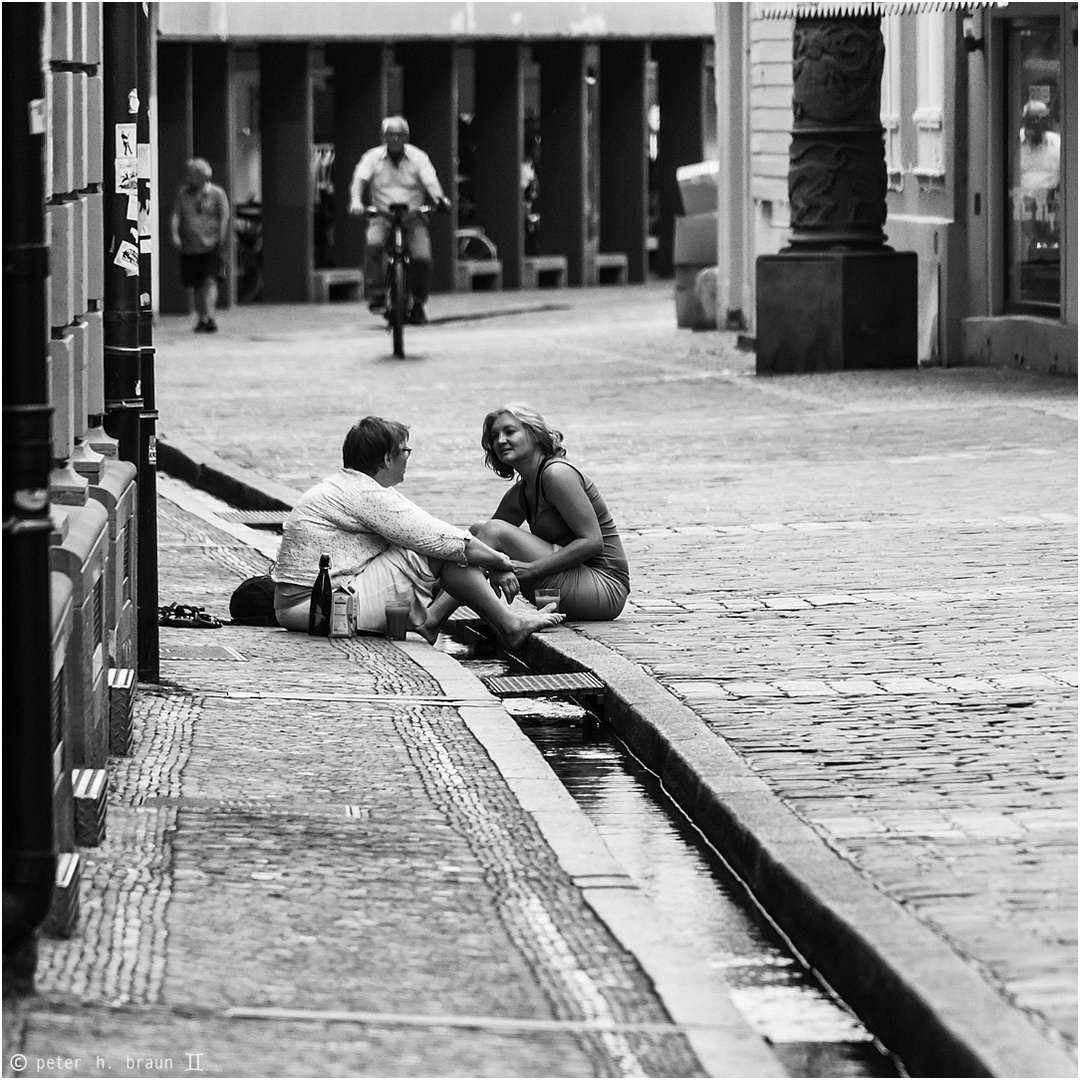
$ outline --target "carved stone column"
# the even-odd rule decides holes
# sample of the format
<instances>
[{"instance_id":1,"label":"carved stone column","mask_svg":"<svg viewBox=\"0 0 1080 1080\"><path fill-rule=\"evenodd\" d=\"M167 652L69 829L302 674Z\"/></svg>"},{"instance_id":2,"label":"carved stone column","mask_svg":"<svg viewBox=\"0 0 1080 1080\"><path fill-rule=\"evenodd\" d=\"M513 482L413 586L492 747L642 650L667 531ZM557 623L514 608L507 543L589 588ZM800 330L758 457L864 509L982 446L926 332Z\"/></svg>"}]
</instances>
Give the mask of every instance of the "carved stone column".
<instances>
[{"instance_id":1,"label":"carved stone column","mask_svg":"<svg viewBox=\"0 0 1080 1080\"><path fill-rule=\"evenodd\" d=\"M761 374L914 366L917 362L917 256L912 252L898 253L886 245L887 179L880 109L880 88L885 52L878 15L798 17L793 42L793 122L788 183L792 226L790 246L777 255L757 259L757 372Z\"/></svg>"},{"instance_id":2,"label":"carved stone column","mask_svg":"<svg viewBox=\"0 0 1080 1080\"><path fill-rule=\"evenodd\" d=\"M855 249L880 249L884 244L887 179L882 126L880 120L880 89L885 50L878 17L843 19L801 19L796 22L793 47L793 123L788 182L792 229L791 247L800 250L818 250L837 245Z\"/></svg>"}]
</instances>

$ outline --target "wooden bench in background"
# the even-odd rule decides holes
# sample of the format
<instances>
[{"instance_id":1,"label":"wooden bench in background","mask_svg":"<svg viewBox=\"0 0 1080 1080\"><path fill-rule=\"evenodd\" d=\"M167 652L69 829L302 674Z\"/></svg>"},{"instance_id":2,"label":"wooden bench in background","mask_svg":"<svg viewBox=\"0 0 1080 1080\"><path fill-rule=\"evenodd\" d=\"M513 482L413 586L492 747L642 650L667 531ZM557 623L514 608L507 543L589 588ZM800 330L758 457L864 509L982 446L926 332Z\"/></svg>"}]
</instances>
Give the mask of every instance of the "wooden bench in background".
<instances>
[{"instance_id":1,"label":"wooden bench in background","mask_svg":"<svg viewBox=\"0 0 1080 1080\"><path fill-rule=\"evenodd\" d=\"M539 288L545 285L560 288L567 286L567 258L561 255L550 255L548 256L527 256L522 259L522 288L529 289Z\"/></svg>"},{"instance_id":2,"label":"wooden bench in background","mask_svg":"<svg viewBox=\"0 0 1080 1080\"><path fill-rule=\"evenodd\" d=\"M471 259L469 260L459 260L456 265L456 291L501 290L503 273L501 259Z\"/></svg>"},{"instance_id":3,"label":"wooden bench in background","mask_svg":"<svg viewBox=\"0 0 1080 1080\"><path fill-rule=\"evenodd\" d=\"M628 276L628 256L623 253L597 253L596 260L597 282L603 284L626 284Z\"/></svg>"},{"instance_id":4,"label":"wooden bench in background","mask_svg":"<svg viewBox=\"0 0 1080 1080\"><path fill-rule=\"evenodd\" d=\"M363 290L363 270L357 267L313 269L312 298L314 302L325 303L333 299L359 299Z\"/></svg>"}]
</instances>

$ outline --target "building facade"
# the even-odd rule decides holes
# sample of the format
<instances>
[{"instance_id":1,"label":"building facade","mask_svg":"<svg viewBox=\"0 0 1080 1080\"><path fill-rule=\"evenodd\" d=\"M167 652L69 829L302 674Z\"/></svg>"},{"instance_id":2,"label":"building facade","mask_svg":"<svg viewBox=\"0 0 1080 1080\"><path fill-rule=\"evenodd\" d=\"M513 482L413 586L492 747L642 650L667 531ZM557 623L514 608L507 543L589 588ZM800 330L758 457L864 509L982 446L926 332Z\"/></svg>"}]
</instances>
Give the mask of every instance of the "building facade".
<instances>
[{"instance_id":1,"label":"building facade","mask_svg":"<svg viewBox=\"0 0 1080 1080\"><path fill-rule=\"evenodd\" d=\"M792 233L788 181L792 118L792 41L797 16L820 17L869 12L879 14L885 50L881 84L881 118L888 183L886 233L889 246L918 254L918 356L921 364L1004 364L1075 374L1077 346L1076 191L1076 4L1025 4L967 7L951 4L785 4L717 4L716 47L721 128L732 131L729 159L721 155L719 306L737 314L753 335L755 259L784 250ZM1025 110L1041 115L1040 146L1033 154L1024 125Z\"/></svg>"},{"instance_id":2,"label":"building facade","mask_svg":"<svg viewBox=\"0 0 1080 1080\"><path fill-rule=\"evenodd\" d=\"M969 290L961 329L963 362L1034 367L1077 374L1077 4L1015 3L978 9L965 23L967 102L962 122L967 136L968 200L965 272ZM1034 113L1039 122L1037 131L1027 122Z\"/></svg>"},{"instance_id":3,"label":"building facade","mask_svg":"<svg viewBox=\"0 0 1080 1080\"><path fill-rule=\"evenodd\" d=\"M149 344L149 27L145 5L70 2L4 5L4 388L5 784L5 975L17 989L32 984L35 928L63 936L76 932L82 848L99 844L105 835L108 757L129 752L136 677L156 678L156 611L149 611L153 632L140 636L138 577L143 555L139 540L157 541L153 525L140 535L139 509L153 511L152 482L140 483L139 453L153 449L140 383ZM121 281L131 303L124 311L116 287ZM116 331L123 322L130 328L130 348ZM143 592L157 602L150 574Z\"/></svg>"},{"instance_id":4,"label":"building facade","mask_svg":"<svg viewBox=\"0 0 1080 1080\"><path fill-rule=\"evenodd\" d=\"M673 219L678 208L675 168L715 153L712 4L690 2L625 4L328 3L324 4L164 3L159 6L157 101L160 209L167 214L184 160L195 154L207 158L238 211L239 225L230 298L299 301L325 298L330 286L358 280L363 244L363 222L347 214L351 172L363 151L380 142L381 118L401 111L410 123L412 141L430 154L457 216L432 221L436 290L450 291L475 285L461 236L480 230L494 248L503 288L530 286L549 269L571 285L598 283L609 269L628 281L645 281L651 261L664 274L671 270ZM172 259L160 264L161 311L188 310Z\"/></svg>"}]
</instances>

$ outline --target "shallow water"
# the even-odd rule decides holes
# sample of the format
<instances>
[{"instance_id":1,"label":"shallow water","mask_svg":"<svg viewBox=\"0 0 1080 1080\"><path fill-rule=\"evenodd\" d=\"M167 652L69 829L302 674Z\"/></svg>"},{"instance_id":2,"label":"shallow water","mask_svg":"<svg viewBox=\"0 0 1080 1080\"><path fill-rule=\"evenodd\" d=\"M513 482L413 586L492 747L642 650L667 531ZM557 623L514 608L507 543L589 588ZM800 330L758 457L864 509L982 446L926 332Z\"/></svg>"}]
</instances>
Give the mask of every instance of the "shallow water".
<instances>
[{"instance_id":1,"label":"shallow water","mask_svg":"<svg viewBox=\"0 0 1080 1080\"><path fill-rule=\"evenodd\" d=\"M897 1077L905 1074L849 1009L836 999L803 965L714 850L667 797L655 777L630 755L625 747L573 701L553 698L510 698L503 703L604 838L609 848L644 892L694 944L732 988L732 1000L752 1028L767 1039L790 1075L807 1077ZM479 676L521 672L521 665L500 653L462 622L440 638L440 647Z\"/></svg>"}]
</instances>

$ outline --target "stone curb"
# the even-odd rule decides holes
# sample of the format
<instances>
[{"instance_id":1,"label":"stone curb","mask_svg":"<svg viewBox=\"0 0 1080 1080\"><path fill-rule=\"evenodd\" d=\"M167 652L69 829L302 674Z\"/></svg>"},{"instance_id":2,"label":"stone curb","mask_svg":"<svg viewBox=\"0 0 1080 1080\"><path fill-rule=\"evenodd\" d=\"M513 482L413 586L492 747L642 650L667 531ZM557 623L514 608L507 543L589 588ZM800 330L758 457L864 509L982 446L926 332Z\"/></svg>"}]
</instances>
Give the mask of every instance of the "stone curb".
<instances>
[{"instance_id":1,"label":"stone curb","mask_svg":"<svg viewBox=\"0 0 1080 1080\"><path fill-rule=\"evenodd\" d=\"M268 479L253 471L225 460L209 451L186 440L171 439L165 440L159 438L157 442L158 465L161 470L240 509L251 510L290 510L303 493L287 486Z\"/></svg>"},{"instance_id":2,"label":"stone curb","mask_svg":"<svg viewBox=\"0 0 1080 1080\"><path fill-rule=\"evenodd\" d=\"M993 990L974 968L903 907L885 896L785 805L749 767L687 707L638 667L603 645L568 627L531 637L523 657L534 671L589 670L607 685L605 722L661 781L667 791L729 863L801 955L901 1059L912 1076L1071 1077L1077 1073L1071 1057Z\"/></svg>"},{"instance_id":3,"label":"stone curb","mask_svg":"<svg viewBox=\"0 0 1080 1080\"><path fill-rule=\"evenodd\" d=\"M686 706L634 664L573 628L563 627L530 638L523 658L535 671L589 670L607 686L605 721L645 765L658 775L665 788L748 886L799 953L903 1061L910 1076L1074 1077L1077 1069L1070 1055L991 988L973 967L903 907L885 896L785 805L749 767ZM226 461L188 441L158 442L159 464L165 470L241 509L289 509L301 493Z\"/></svg>"},{"instance_id":4,"label":"stone curb","mask_svg":"<svg viewBox=\"0 0 1080 1080\"><path fill-rule=\"evenodd\" d=\"M457 704L457 711L489 756L519 803L532 817L561 864L590 907L646 972L673 1023L678 1025L709 1077L777 1077L785 1071L767 1043L756 1035L732 1003L728 983L704 964L700 953L674 929L665 915L645 896L612 855L602 837L551 770L538 749L511 720L499 700L491 696L477 677L448 655L411 639L398 646L439 683L449 698L475 700L475 704Z\"/></svg>"}]
</instances>

